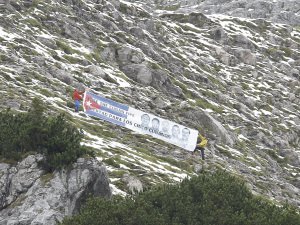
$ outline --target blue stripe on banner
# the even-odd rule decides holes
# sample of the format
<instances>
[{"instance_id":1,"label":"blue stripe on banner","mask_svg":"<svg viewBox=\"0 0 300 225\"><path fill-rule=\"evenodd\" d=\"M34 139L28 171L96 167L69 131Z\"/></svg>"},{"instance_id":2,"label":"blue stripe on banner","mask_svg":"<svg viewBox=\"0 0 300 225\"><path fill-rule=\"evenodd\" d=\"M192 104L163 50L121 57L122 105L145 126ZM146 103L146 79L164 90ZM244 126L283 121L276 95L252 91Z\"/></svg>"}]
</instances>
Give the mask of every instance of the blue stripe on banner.
<instances>
[{"instance_id":1,"label":"blue stripe on banner","mask_svg":"<svg viewBox=\"0 0 300 225\"><path fill-rule=\"evenodd\" d=\"M106 116L102 115L101 114L91 110L89 110L85 112L86 114L97 117L104 120L112 123L117 125L125 127L125 123L123 122L121 122L117 120L115 120Z\"/></svg>"},{"instance_id":2,"label":"blue stripe on banner","mask_svg":"<svg viewBox=\"0 0 300 225\"><path fill-rule=\"evenodd\" d=\"M92 93L88 92L87 94L94 96L92 97L99 100L100 101L108 104L123 110L126 111L128 111L129 108L130 107L122 104L109 99L107 99L103 97L96 95Z\"/></svg>"}]
</instances>

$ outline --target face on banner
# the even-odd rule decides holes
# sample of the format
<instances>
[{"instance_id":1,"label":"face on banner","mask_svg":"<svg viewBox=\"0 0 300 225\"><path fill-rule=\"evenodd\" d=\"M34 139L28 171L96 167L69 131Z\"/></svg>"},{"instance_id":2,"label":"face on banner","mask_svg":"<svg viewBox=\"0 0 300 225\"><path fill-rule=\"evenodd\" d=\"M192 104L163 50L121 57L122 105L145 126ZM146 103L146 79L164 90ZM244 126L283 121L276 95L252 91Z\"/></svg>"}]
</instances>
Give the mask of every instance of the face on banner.
<instances>
[{"instance_id":1,"label":"face on banner","mask_svg":"<svg viewBox=\"0 0 300 225\"><path fill-rule=\"evenodd\" d=\"M89 115L94 116L107 121L127 128L142 134L147 134L190 151L193 151L195 148L198 135L198 131L194 130L173 122L156 116L149 113L144 112L100 96L94 94L86 91L84 98L83 105L85 113Z\"/></svg>"},{"instance_id":2,"label":"face on banner","mask_svg":"<svg viewBox=\"0 0 300 225\"><path fill-rule=\"evenodd\" d=\"M141 117L141 127L149 127L150 121L150 116L147 114L143 114Z\"/></svg>"}]
</instances>

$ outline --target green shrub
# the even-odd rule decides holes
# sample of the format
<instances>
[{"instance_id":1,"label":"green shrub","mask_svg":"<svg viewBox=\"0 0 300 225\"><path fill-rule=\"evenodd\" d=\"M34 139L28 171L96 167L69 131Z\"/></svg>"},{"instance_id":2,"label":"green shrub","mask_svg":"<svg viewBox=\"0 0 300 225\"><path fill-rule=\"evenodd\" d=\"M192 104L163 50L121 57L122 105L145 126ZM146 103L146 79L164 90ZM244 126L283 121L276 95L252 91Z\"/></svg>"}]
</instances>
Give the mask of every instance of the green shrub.
<instances>
[{"instance_id":1,"label":"green shrub","mask_svg":"<svg viewBox=\"0 0 300 225\"><path fill-rule=\"evenodd\" d=\"M19 160L28 152L35 152L45 154L45 159L42 164L46 170L51 171L55 169L59 169L72 163L79 157L85 154L91 154L88 150L80 145L81 140L83 136L82 132L67 121L63 113L53 117L45 117L44 113L45 107L40 99L34 99L31 108L28 113L23 113L15 114L8 110L0 113L0 158L7 160Z\"/></svg>"},{"instance_id":2,"label":"green shrub","mask_svg":"<svg viewBox=\"0 0 300 225\"><path fill-rule=\"evenodd\" d=\"M75 161L79 157L84 154L84 149L80 145L81 140L83 135L78 129L69 123L68 123L63 114L51 118L47 120L46 127L47 128L46 137L47 141L43 142L43 149L42 153L46 154L46 159L43 165L50 170L56 169L57 168L61 168Z\"/></svg>"},{"instance_id":3,"label":"green shrub","mask_svg":"<svg viewBox=\"0 0 300 225\"><path fill-rule=\"evenodd\" d=\"M201 174L197 177L185 180L178 185L170 185L160 186L131 198L127 198L115 197L111 200L100 198L90 199L85 207L81 210L80 214L70 218L65 218L61 225L133 225L229 225L296 225L300 224L300 216L295 208L287 205L283 207L279 207L264 199L254 196L247 188L244 182L228 173L222 171L218 171L213 174L205 173Z\"/></svg>"},{"instance_id":4,"label":"green shrub","mask_svg":"<svg viewBox=\"0 0 300 225\"><path fill-rule=\"evenodd\" d=\"M21 154L24 152L24 148L22 139L24 139L24 133L22 132L24 124L25 124L26 118L24 114L20 114L19 116L15 116L10 114L9 110L0 113L0 128L1 132L0 133L0 154L1 158L8 159L17 160L19 159Z\"/></svg>"}]
</instances>

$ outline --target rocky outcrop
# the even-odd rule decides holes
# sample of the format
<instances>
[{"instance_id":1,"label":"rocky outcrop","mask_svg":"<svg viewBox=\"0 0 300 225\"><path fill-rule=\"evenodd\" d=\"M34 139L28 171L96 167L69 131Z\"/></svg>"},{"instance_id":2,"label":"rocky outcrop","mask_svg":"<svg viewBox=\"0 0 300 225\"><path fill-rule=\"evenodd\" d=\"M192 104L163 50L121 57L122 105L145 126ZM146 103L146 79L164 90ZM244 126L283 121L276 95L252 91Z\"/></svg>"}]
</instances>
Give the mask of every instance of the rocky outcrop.
<instances>
[{"instance_id":1,"label":"rocky outcrop","mask_svg":"<svg viewBox=\"0 0 300 225\"><path fill-rule=\"evenodd\" d=\"M207 14L226 14L232 16L238 17L257 18L263 18L279 23L283 23L287 24L296 25L300 23L299 6L299 2L296 0L291 0L287 1L281 0L274 1L252 0L254 1L241 0L237 1L233 0L188 0L190 1L182 0L160 1L149 0L153 5L157 4L156 7L164 8L168 9L168 6L177 6L176 10L180 12L184 12L191 11L191 5L193 11L198 10ZM147 0L147 6L149 6L149 2ZM131 0L133 2L137 0Z\"/></svg>"},{"instance_id":2,"label":"rocky outcrop","mask_svg":"<svg viewBox=\"0 0 300 225\"><path fill-rule=\"evenodd\" d=\"M234 50L234 53L237 58L242 62L246 64L253 65L257 64L256 63L256 56L248 49L247 49L238 48Z\"/></svg>"},{"instance_id":3,"label":"rocky outcrop","mask_svg":"<svg viewBox=\"0 0 300 225\"><path fill-rule=\"evenodd\" d=\"M109 186L109 182L106 170L96 159L88 159L80 158L73 164L71 168L51 173L47 173L38 166L39 162L44 158L40 155L30 155L16 165L11 165L4 163L0 163L0 189L1 193L0 200L0 225L19 225L42 224L53 225L62 220L64 216L72 215L78 211L80 207L89 195L111 197L111 192Z\"/></svg>"},{"instance_id":4,"label":"rocky outcrop","mask_svg":"<svg viewBox=\"0 0 300 225\"><path fill-rule=\"evenodd\" d=\"M199 127L201 127L202 131L205 132L205 136L209 136L212 135L214 139L215 139L219 142L232 146L234 144L234 140L233 138L228 131L224 128L220 122L215 119L210 115L206 112L202 111L188 111L184 113L185 117L190 119L196 122Z\"/></svg>"}]
</instances>

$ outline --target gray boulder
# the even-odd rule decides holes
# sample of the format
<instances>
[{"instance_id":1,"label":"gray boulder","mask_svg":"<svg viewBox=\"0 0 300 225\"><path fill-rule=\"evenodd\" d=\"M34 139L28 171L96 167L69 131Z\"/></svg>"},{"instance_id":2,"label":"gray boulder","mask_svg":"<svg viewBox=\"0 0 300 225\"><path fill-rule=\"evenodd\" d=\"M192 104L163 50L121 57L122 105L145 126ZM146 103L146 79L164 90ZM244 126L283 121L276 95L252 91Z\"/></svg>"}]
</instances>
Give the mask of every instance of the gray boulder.
<instances>
[{"instance_id":1,"label":"gray boulder","mask_svg":"<svg viewBox=\"0 0 300 225\"><path fill-rule=\"evenodd\" d=\"M255 46L250 39L249 39L245 36L241 34L240 34L233 36L233 45L246 49L250 49L251 51L255 50Z\"/></svg>"},{"instance_id":2,"label":"gray boulder","mask_svg":"<svg viewBox=\"0 0 300 225\"><path fill-rule=\"evenodd\" d=\"M144 56L142 52L138 51L127 46L126 46L117 50L117 58L122 66L122 64L134 63L138 64L143 62L144 60Z\"/></svg>"},{"instance_id":3,"label":"gray boulder","mask_svg":"<svg viewBox=\"0 0 300 225\"><path fill-rule=\"evenodd\" d=\"M279 154L287 159L290 164L296 167L299 167L300 165L300 158L298 153L294 150L288 149L283 149L285 148L281 149L280 150Z\"/></svg>"},{"instance_id":4,"label":"gray boulder","mask_svg":"<svg viewBox=\"0 0 300 225\"><path fill-rule=\"evenodd\" d=\"M152 82L152 72L150 68L148 67L146 63L141 63L143 64L131 64L123 66L121 69L127 76L142 84L146 85L150 85Z\"/></svg>"},{"instance_id":5,"label":"gray boulder","mask_svg":"<svg viewBox=\"0 0 300 225\"><path fill-rule=\"evenodd\" d=\"M88 159L80 158L74 163L70 169L58 171L51 173L47 173L38 166L38 163L44 158L40 155L30 155L15 166L2 163L0 165L1 170L0 177L0 189L1 193L0 202L0 225L39 224L55 225L58 221L62 221L63 217L72 215L77 212L82 204L86 199L89 194L97 196L110 197L111 193L106 169L95 159Z\"/></svg>"},{"instance_id":6,"label":"gray boulder","mask_svg":"<svg viewBox=\"0 0 300 225\"><path fill-rule=\"evenodd\" d=\"M123 175L122 180L126 183L129 190L131 194L133 194L138 193L143 191L143 185L141 181L137 178L133 176L131 176L128 174L124 174L124 177Z\"/></svg>"},{"instance_id":7,"label":"gray boulder","mask_svg":"<svg viewBox=\"0 0 300 225\"><path fill-rule=\"evenodd\" d=\"M234 55L242 62L246 64L253 65L257 64L256 63L256 58L255 54L251 53L252 52L248 49L247 49L238 48L234 50Z\"/></svg>"},{"instance_id":8,"label":"gray boulder","mask_svg":"<svg viewBox=\"0 0 300 225\"><path fill-rule=\"evenodd\" d=\"M65 83L70 85L71 84L72 84L74 80L71 73L68 72L62 69L57 68L53 66L51 66L49 72L52 76Z\"/></svg>"},{"instance_id":9,"label":"gray boulder","mask_svg":"<svg viewBox=\"0 0 300 225\"><path fill-rule=\"evenodd\" d=\"M206 112L202 111L197 111L191 110L193 111L188 111L183 113L184 116L189 119L193 121L196 125L198 127L205 131L205 135L209 137L213 135L217 142L220 142L224 144L229 144L227 145L233 146L234 142L234 140L227 130L226 130L222 124Z\"/></svg>"},{"instance_id":10,"label":"gray boulder","mask_svg":"<svg viewBox=\"0 0 300 225\"><path fill-rule=\"evenodd\" d=\"M225 43L228 39L228 36L226 32L223 27L219 26L219 27L214 28L209 31L210 34L213 39L221 43Z\"/></svg>"},{"instance_id":11,"label":"gray boulder","mask_svg":"<svg viewBox=\"0 0 300 225\"><path fill-rule=\"evenodd\" d=\"M292 69L289 71L290 75L291 76L298 79L299 81L300 79L300 73L298 69L292 68L294 69Z\"/></svg>"},{"instance_id":12,"label":"gray boulder","mask_svg":"<svg viewBox=\"0 0 300 225\"><path fill-rule=\"evenodd\" d=\"M219 47L218 46L215 50L216 53L218 58L222 63L226 65L230 65L230 57L231 57L229 53L226 52L223 48Z\"/></svg>"},{"instance_id":13,"label":"gray boulder","mask_svg":"<svg viewBox=\"0 0 300 225\"><path fill-rule=\"evenodd\" d=\"M86 72L91 74L92 75L96 77L100 77L102 78L106 77L106 74L102 68L98 66L94 65L92 65L88 66L85 70Z\"/></svg>"}]
</instances>

